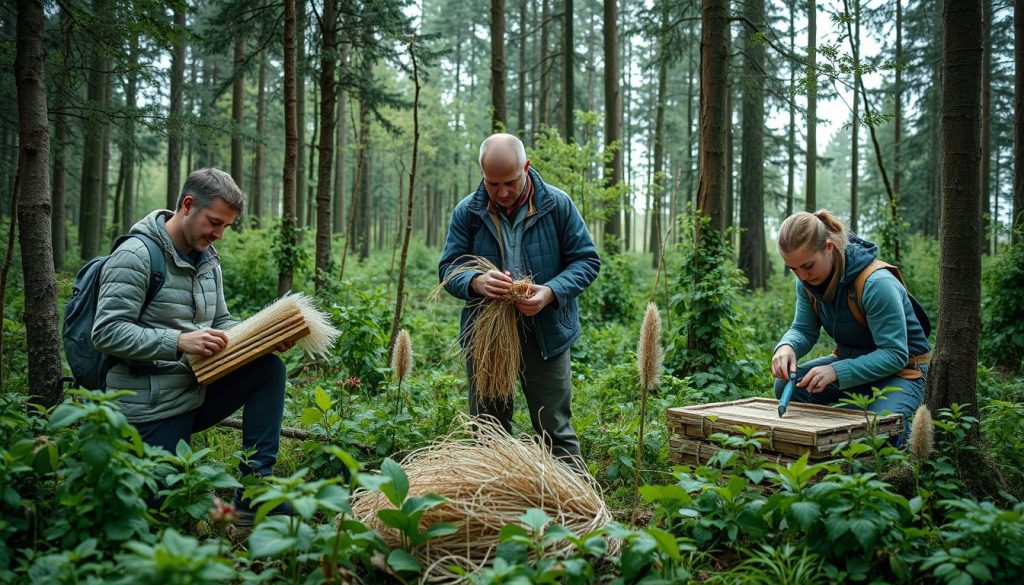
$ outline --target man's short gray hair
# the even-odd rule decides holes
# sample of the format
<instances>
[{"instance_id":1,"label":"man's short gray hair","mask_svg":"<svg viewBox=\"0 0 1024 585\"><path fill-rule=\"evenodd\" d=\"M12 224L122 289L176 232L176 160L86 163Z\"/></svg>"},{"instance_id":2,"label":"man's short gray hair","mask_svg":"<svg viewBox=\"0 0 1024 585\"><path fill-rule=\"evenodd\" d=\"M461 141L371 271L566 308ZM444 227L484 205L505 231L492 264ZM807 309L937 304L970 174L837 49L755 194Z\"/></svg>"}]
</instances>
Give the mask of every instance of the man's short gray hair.
<instances>
[{"instance_id":1,"label":"man's short gray hair","mask_svg":"<svg viewBox=\"0 0 1024 585\"><path fill-rule=\"evenodd\" d=\"M202 168L191 173L187 178L177 200L176 209L181 209L185 196L192 195L195 209L202 209L212 204L215 199L220 198L233 210L238 213L242 213L244 205L244 195L231 176L222 170L214 168Z\"/></svg>"},{"instance_id":2,"label":"man's short gray hair","mask_svg":"<svg viewBox=\"0 0 1024 585\"><path fill-rule=\"evenodd\" d=\"M482 168L485 155L491 148L510 149L514 149L519 169L524 168L528 160L523 142L517 137L511 134L503 133L496 133L485 139L481 144L479 152L479 163Z\"/></svg>"}]
</instances>

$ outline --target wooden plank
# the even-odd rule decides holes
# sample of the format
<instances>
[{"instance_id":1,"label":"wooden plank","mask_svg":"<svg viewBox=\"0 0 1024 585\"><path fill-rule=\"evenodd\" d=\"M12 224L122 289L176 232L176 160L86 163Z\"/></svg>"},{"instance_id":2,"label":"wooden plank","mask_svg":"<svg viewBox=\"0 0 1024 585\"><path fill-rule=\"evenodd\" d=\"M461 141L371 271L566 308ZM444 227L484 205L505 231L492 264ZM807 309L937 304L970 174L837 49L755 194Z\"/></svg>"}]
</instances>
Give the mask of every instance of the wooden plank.
<instances>
[{"instance_id":1,"label":"wooden plank","mask_svg":"<svg viewBox=\"0 0 1024 585\"><path fill-rule=\"evenodd\" d=\"M272 352L279 343L292 342L309 334L309 327L303 323L301 329L286 331L266 340L266 343L252 347L243 354L235 356L230 360L215 369L206 371L201 376L197 375L197 379L200 384L207 385L230 373L236 369Z\"/></svg>"},{"instance_id":2,"label":"wooden plank","mask_svg":"<svg viewBox=\"0 0 1024 585\"><path fill-rule=\"evenodd\" d=\"M719 445L702 442L682 439L670 441L670 455L673 460L685 464L703 465L713 456L726 448ZM762 451L757 453L758 456L764 457L767 462L785 464L795 462L797 458Z\"/></svg>"},{"instance_id":3,"label":"wooden plank","mask_svg":"<svg viewBox=\"0 0 1024 585\"><path fill-rule=\"evenodd\" d=\"M235 355L239 355L254 346L262 344L266 338L275 336L284 331L296 329L304 324L303 316L296 310L287 313L285 317L268 329L253 335L247 336L243 339L231 339L229 330L229 342L221 351L212 356L200 356L194 359L190 359L193 371L197 376L205 371L218 367L221 363Z\"/></svg>"}]
</instances>

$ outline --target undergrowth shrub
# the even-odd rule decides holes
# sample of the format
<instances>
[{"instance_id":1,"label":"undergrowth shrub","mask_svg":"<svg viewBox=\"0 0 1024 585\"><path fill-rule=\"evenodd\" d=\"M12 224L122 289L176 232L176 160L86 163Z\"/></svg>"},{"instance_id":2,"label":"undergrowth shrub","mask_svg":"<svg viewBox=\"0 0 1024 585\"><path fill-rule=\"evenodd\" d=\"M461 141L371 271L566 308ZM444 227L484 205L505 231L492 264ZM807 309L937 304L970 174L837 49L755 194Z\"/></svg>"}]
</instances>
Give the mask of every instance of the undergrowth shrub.
<instances>
[{"instance_id":1,"label":"undergrowth shrub","mask_svg":"<svg viewBox=\"0 0 1024 585\"><path fill-rule=\"evenodd\" d=\"M982 315L981 358L984 362L998 364L1020 372L1024 358L1024 238L1019 238L1016 242L1005 249L985 273L983 277L986 293L982 301Z\"/></svg>"}]
</instances>

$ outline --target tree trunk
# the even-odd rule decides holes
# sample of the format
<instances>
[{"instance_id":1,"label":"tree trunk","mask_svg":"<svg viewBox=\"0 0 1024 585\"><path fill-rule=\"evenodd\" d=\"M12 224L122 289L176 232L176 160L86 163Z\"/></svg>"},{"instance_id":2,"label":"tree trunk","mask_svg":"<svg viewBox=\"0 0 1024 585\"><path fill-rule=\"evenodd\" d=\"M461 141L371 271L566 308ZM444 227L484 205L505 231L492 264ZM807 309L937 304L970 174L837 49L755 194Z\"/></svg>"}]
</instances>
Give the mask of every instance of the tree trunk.
<instances>
[{"instance_id":1,"label":"tree trunk","mask_svg":"<svg viewBox=\"0 0 1024 585\"><path fill-rule=\"evenodd\" d=\"M102 198L106 191L102 184L104 157L104 125L100 114L106 102L107 86L107 64L102 47L92 46L91 70L88 74L88 103L95 111L87 115L84 136L81 181L81 219L80 226L81 260L89 260L99 254L102 220ZM95 14L103 14L106 10L106 0L93 0L93 10Z\"/></svg>"},{"instance_id":2,"label":"tree trunk","mask_svg":"<svg viewBox=\"0 0 1024 585\"><path fill-rule=\"evenodd\" d=\"M939 274L939 308L936 343L926 387L926 400L933 412L956 403L965 405L968 413L977 417L977 371L980 328L981 275L980 240L981 201L980 184L980 104L982 69L982 0L945 0L943 18L945 41L943 48L943 78L957 81L941 85L941 150L942 202ZM978 426L971 426L970 437L978 439Z\"/></svg>"},{"instance_id":3,"label":"tree trunk","mask_svg":"<svg viewBox=\"0 0 1024 585\"><path fill-rule=\"evenodd\" d=\"M264 165L265 167L264 154L265 107L266 65L266 51L261 54L258 74L256 139L250 192L251 210L250 215L253 225L258 228L265 212L263 207Z\"/></svg>"},{"instance_id":4,"label":"tree trunk","mask_svg":"<svg viewBox=\"0 0 1024 585\"><path fill-rule=\"evenodd\" d=\"M605 120L604 130L605 151L614 148L613 154L605 169L605 187L612 188L621 183L623 170L622 143L622 104L619 80L618 33L618 23L617 0L603 0L603 16L604 86ZM617 201L612 203L604 225L604 233L606 249L609 241L613 238L615 242L610 251L621 251L623 246L620 206Z\"/></svg>"},{"instance_id":5,"label":"tree trunk","mask_svg":"<svg viewBox=\"0 0 1024 585\"><path fill-rule=\"evenodd\" d=\"M817 155L816 133L817 117L816 113L817 99L816 41L816 0L808 0L807 63L807 114L806 118L807 132L806 164L805 175L805 210L812 212L817 211L816 192L816 177Z\"/></svg>"},{"instance_id":6,"label":"tree trunk","mask_svg":"<svg viewBox=\"0 0 1024 585\"><path fill-rule=\"evenodd\" d=\"M19 0L17 4L17 33L15 72L18 98L20 199L17 209L21 255L25 292L24 319L27 339L29 392L31 401L49 407L59 403L63 396L61 359L56 300L56 286L50 229L51 223L49 172L49 135L45 70L44 10L42 0Z\"/></svg>"},{"instance_id":7,"label":"tree trunk","mask_svg":"<svg viewBox=\"0 0 1024 585\"><path fill-rule=\"evenodd\" d=\"M61 113L57 113L55 117L55 131L53 149L54 162L53 171L51 231L54 267L59 271L63 269L65 261L66 234L65 230L66 166L68 153L67 138L67 117Z\"/></svg>"},{"instance_id":8,"label":"tree trunk","mask_svg":"<svg viewBox=\"0 0 1024 585\"><path fill-rule=\"evenodd\" d=\"M137 89L138 77L134 70L128 73L125 90L126 106L131 110L131 114L125 124L125 138L121 147L123 160L125 161L123 201L120 210L115 209L115 213L121 213L121 231L127 233L135 219L135 175L136 157L134 145L135 129L135 111L137 107ZM133 34L131 40L130 59L133 63L138 58L139 44L139 34Z\"/></svg>"},{"instance_id":9,"label":"tree trunk","mask_svg":"<svg viewBox=\"0 0 1024 585\"><path fill-rule=\"evenodd\" d=\"M527 131L526 97L527 91L526 49L527 43L526 27L528 22L527 17L527 4L526 0L520 0L520 6L518 27L519 33L518 72L517 76L518 88L518 101L517 132L521 139L526 140L529 135Z\"/></svg>"},{"instance_id":10,"label":"tree trunk","mask_svg":"<svg viewBox=\"0 0 1024 585\"><path fill-rule=\"evenodd\" d=\"M184 3L180 4L175 3L174 8L175 27L177 35L173 43L170 77L170 106L167 123L168 127L167 191L166 196L166 208L174 210L181 186L182 126L184 74L185 62L186 7Z\"/></svg>"},{"instance_id":11,"label":"tree trunk","mask_svg":"<svg viewBox=\"0 0 1024 585\"><path fill-rule=\"evenodd\" d=\"M345 176L347 129L346 118L346 93L343 85L339 82L336 123L337 127L336 144L334 202L333 229L334 233L343 233L345 226ZM343 42L340 56L339 71L343 75L348 66L349 44Z\"/></svg>"},{"instance_id":12,"label":"tree trunk","mask_svg":"<svg viewBox=\"0 0 1024 585\"><path fill-rule=\"evenodd\" d=\"M853 18L854 23L853 28L854 32L850 39L851 44L854 48L854 77L852 107L851 148L850 206L851 206L849 229L854 233L858 233L858 193L859 171L859 101L857 97L857 89L861 83L859 55L860 39L860 0L853 0L853 14L848 16Z\"/></svg>"},{"instance_id":13,"label":"tree trunk","mask_svg":"<svg viewBox=\"0 0 1024 585\"><path fill-rule=\"evenodd\" d=\"M795 139L796 129L795 112L796 108L795 97L790 97L788 101L788 112L789 116L787 138L787 184L785 217L792 215L794 211L795 173ZM796 0L788 0L789 12L789 49L792 54L796 55L795 36L795 22ZM789 63L789 87L795 87L795 79L796 63Z\"/></svg>"},{"instance_id":14,"label":"tree trunk","mask_svg":"<svg viewBox=\"0 0 1024 585\"><path fill-rule=\"evenodd\" d=\"M740 187L740 233L739 266L746 276L750 289L765 289L767 277L765 267L766 248L764 225L764 134L765 114L764 110L765 58L764 44L755 40L764 34L765 9L763 0L747 0L745 7L746 20L744 27L746 32L744 69L745 77L743 85Z\"/></svg>"},{"instance_id":15,"label":"tree trunk","mask_svg":"<svg viewBox=\"0 0 1024 585\"><path fill-rule=\"evenodd\" d=\"M992 228L998 225L997 217L992 214L990 183L990 166L992 154L991 128L992 108L991 101L992 79L991 73L992 63L992 30L993 25L992 10L992 0L982 0L983 10L983 38L981 105L981 132L980 137L981 145L980 178L982 210L982 232L981 245L983 254L992 254L990 240L987 236Z\"/></svg>"},{"instance_id":16,"label":"tree trunk","mask_svg":"<svg viewBox=\"0 0 1024 585\"><path fill-rule=\"evenodd\" d=\"M245 41L239 38L234 45L234 77L232 95L232 116L235 127L231 136L231 174L236 184L243 185L243 153L242 136L244 120L245 76L242 68L245 57ZM244 220L236 222L240 229L244 225Z\"/></svg>"},{"instance_id":17,"label":"tree trunk","mask_svg":"<svg viewBox=\"0 0 1024 585\"><path fill-rule=\"evenodd\" d=\"M550 71L549 37L550 33L550 4L552 0L543 0L541 21L540 50L540 65L539 116L539 125L546 128L550 123L549 113Z\"/></svg>"},{"instance_id":18,"label":"tree trunk","mask_svg":"<svg viewBox=\"0 0 1024 585\"><path fill-rule=\"evenodd\" d=\"M575 142L574 121L574 105L575 99L574 74L575 44L573 28L574 15L573 6L573 0L564 0L562 41L563 73L562 85L564 128L564 138L567 144Z\"/></svg>"},{"instance_id":19,"label":"tree trunk","mask_svg":"<svg viewBox=\"0 0 1024 585\"><path fill-rule=\"evenodd\" d=\"M896 197L900 198L901 188L901 158L903 86L902 79L903 51L902 22L902 6L901 2L895 2L895 8L896 12L895 27L896 40L895 45L895 61L897 65L895 69L893 86L894 98L893 141L894 154L893 159L893 191Z\"/></svg>"},{"instance_id":20,"label":"tree trunk","mask_svg":"<svg viewBox=\"0 0 1024 585\"><path fill-rule=\"evenodd\" d=\"M297 245L295 208L296 204L296 183L298 154L300 150L296 125L296 9L296 0L284 0L283 64L284 86L285 150L283 169L283 192L280 246L284 252L279 263L278 283L277 292L279 296L292 289L293 282L294 260Z\"/></svg>"},{"instance_id":21,"label":"tree trunk","mask_svg":"<svg viewBox=\"0 0 1024 585\"><path fill-rule=\"evenodd\" d=\"M306 225L306 166L307 162L305 157L306 137L306 118L305 113L306 101L305 90L306 84L307 62L305 49L306 11L307 0L293 0L295 4L295 54L296 100L297 156L296 161L295 226L299 228Z\"/></svg>"},{"instance_id":22,"label":"tree trunk","mask_svg":"<svg viewBox=\"0 0 1024 585\"><path fill-rule=\"evenodd\" d=\"M661 243L662 232L661 227L663 210L662 201L665 189L665 115L667 88L668 56L664 48L659 49L658 66L656 108L655 113L653 175L651 191L649 247L652 253L652 267L657 269L661 261L662 254ZM668 27L668 11L667 7L663 10L662 19L662 27Z\"/></svg>"},{"instance_id":23,"label":"tree trunk","mask_svg":"<svg viewBox=\"0 0 1024 585\"><path fill-rule=\"evenodd\" d=\"M404 289L409 243L412 230L416 173L417 169L418 145L420 137L418 111L420 92L420 87L415 49L414 39L410 41L408 48L412 67L414 89L413 112L413 139L406 214L403 234L401 258L398 274L396 304L388 345L389 349L393 349L400 328L404 296Z\"/></svg>"},{"instance_id":24,"label":"tree trunk","mask_svg":"<svg viewBox=\"0 0 1024 585\"><path fill-rule=\"evenodd\" d=\"M314 213L316 190L314 183L314 169L316 164L316 151L319 133L319 117L318 86L314 83L313 90L313 113L312 117L313 123L313 133L309 144L307 174L307 193L299 193L300 199L300 203L305 206L306 211L305 215L306 221L301 227L305 229L312 227Z\"/></svg>"},{"instance_id":25,"label":"tree trunk","mask_svg":"<svg viewBox=\"0 0 1024 585\"><path fill-rule=\"evenodd\" d=\"M490 0L491 62L491 128L493 132L502 131L508 128L506 97L507 73L507 67L505 59L505 0Z\"/></svg>"},{"instance_id":26,"label":"tree trunk","mask_svg":"<svg viewBox=\"0 0 1024 585\"><path fill-rule=\"evenodd\" d=\"M322 38L320 80L320 132L316 204L316 240L314 285L317 292L321 288L321 279L329 273L331 261L331 240L332 232L331 209L332 189L331 176L334 159L334 117L336 104L335 80L336 20L335 0L325 0L321 22Z\"/></svg>"},{"instance_id":27,"label":"tree trunk","mask_svg":"<svg viewBox=\"0 0 1024 585\"><path fill-rule=\"evenodd\" d=\"M1014 8L1014 132L1013 185L1012 225L1015 242L1018 235L1017 230L1024 229L1024 2L1015 0Z\"/></svg>"},{"instance_id":28,"label":"tree trunk","mask_svg":"<svg viewBox=\"0 0 1024 585\"><path fill-rule=\"evenodd\" d=\"M701 74L700 117L701 121L700 138L700 174L697 199L699 212L711 218L711 228L723 231L726 225L722 207L726 196L726 150L728 117L728 0L702 0Z\"/></svg>"}]
</instances>

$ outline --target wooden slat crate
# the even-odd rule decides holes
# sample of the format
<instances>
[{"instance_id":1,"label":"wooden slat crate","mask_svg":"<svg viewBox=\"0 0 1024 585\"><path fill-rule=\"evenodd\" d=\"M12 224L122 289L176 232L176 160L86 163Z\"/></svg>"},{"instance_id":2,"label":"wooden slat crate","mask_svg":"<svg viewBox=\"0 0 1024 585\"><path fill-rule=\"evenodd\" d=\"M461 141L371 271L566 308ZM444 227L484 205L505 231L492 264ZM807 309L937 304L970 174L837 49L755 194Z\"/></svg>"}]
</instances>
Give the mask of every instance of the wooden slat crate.
<instances>
[{"instance_id":1,"label":"wooden slat crate","mask_svg":"<svg viewBox=\"0 0 1024 585\"><path fill-rule=\"evenodd\" d=\"M737 426L754 427L763 432L761 453L767 457L794 460L805 453L813 460L829 458L832 450L837 444L866 436L867 422L864 412L860 411L799 403L791 403L785 416L780 418L777 411L778 400L766 398L748 398L734 401L670 408L667 415L670 438L670 454L675 461L693 464L699 448L702 461L706 461L705 453L714 454L710 449L719 450L718 445L707 438L714 433L740 435ZM896 436L902 432L902 416L897 414L876 417L876 433L886 436Z\"/></svg>"}]
</instances>

